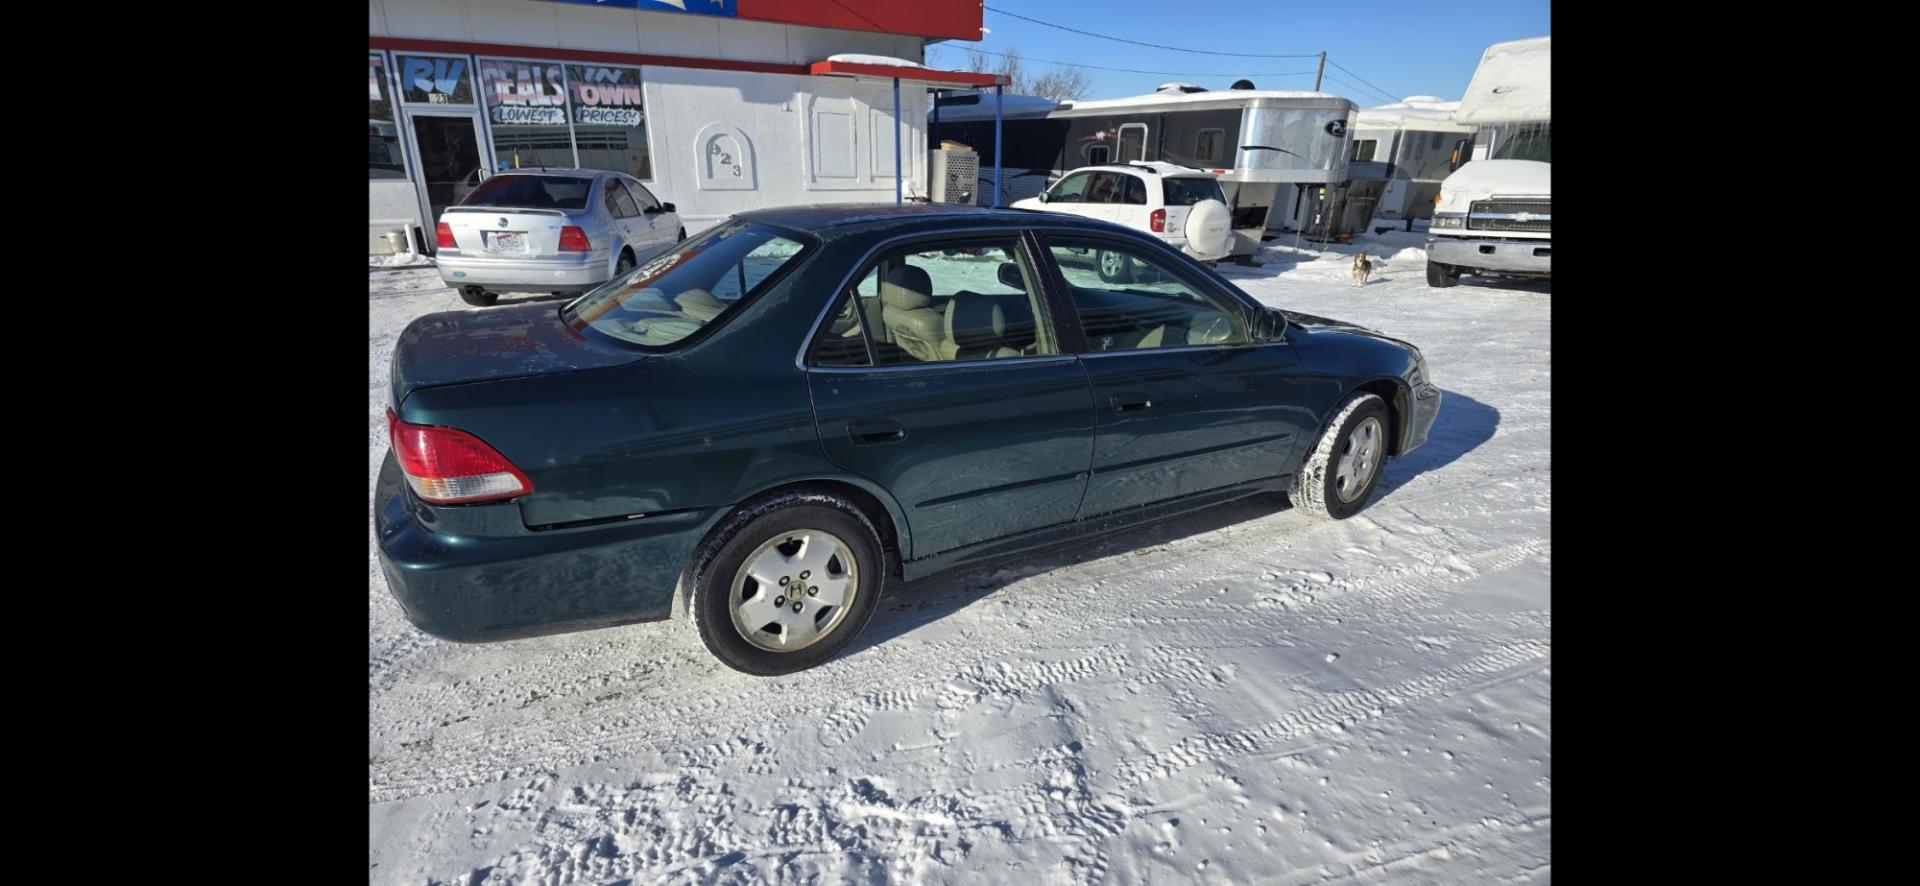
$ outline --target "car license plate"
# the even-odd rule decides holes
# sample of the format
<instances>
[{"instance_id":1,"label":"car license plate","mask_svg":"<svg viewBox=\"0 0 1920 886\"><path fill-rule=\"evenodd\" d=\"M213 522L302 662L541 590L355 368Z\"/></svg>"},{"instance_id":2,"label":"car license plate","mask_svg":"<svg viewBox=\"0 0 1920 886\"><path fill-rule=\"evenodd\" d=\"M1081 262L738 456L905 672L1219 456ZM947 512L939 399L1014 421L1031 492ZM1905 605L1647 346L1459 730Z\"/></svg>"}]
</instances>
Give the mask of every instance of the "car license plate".
<instances>
[{"instance_id":1,"label":"car license plate","mask_svg":"<svg viewBox=\"0 0 1920 886\"><path fill-rule=\"evenodd\" d=\"M494 252L525 252L527 232L496 231L491 233L488 249Z\"/></svg>"}]
</instances>

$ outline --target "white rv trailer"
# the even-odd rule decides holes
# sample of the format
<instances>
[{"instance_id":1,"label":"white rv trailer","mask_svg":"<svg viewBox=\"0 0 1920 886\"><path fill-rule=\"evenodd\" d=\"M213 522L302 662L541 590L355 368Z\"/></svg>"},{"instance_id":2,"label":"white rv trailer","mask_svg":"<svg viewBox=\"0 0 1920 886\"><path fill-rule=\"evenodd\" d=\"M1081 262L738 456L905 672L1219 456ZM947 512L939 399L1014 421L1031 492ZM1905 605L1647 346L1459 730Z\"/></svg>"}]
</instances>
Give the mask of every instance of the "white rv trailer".
<instances>
[{"instance_id":1,"label":"white rv trailer","mask_svg":"<svg viewBox=\"0 0 1920 886\"><path fill-rule=\"evenodd\" d=\"M1356 225L1366 225L1368 217L1408 223L1416 219L1430 219L1442 180L1472 157L1473 128L1452 121L1460 102L1449 102L1434 96L1410 96L1402 101L1360 110L1354 123L1349 168L1349 208L1360 216Z\"/></svg>"},{"instance_id":2,"label":"white rv trailer","mask_svg":"<svg viewBox=\"0 0 1920 886\"><path fill-rule=\"evenodd\" d=\"M1167 84L1155 93L1119 99L1053 103L1031 97L1007 97L1003 103L1003 205L1038 192L1053 178L1084 166L1135 161L1163 161L1216 173L1233 215L1234 256L1253 255L1268 229L1287 230L1310 211L1304 193L1336 185L1346 179L1349 131L1357 107L1350 100L1329 93L1237 89L1210 91L1188 84ZM941 97L930 121L935 138L959 141L981 152L982 175L991 176L994 96L971 91Z\"/></svg>"}]
</instances>

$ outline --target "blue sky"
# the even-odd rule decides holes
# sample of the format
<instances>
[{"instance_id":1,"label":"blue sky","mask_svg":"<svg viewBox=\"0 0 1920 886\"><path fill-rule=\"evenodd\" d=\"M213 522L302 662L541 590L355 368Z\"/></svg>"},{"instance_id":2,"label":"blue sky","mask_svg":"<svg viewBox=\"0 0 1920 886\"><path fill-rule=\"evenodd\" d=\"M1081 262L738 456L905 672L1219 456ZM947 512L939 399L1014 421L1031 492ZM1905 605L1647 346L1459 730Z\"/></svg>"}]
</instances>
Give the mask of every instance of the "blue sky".
<instances>
[{"instance_id":1,"label":"blue sky","mask_svg":"<svg viewBox=\"0 0 1920 886\"><path fill-rule=\"evenodd\" d=\"M1492 43L1551 34L1548 0L1470 0L1466 2L1374 2L1359 5L1335 2L1172 3L1161 0L987 0L985 5L1077 29L1163 45L1229 52L1309 55L1323 50L1353 75L1329 64L1323 90L1343 95L1365 108L1416 93L1459 99L1484 49ZM1057 30L986 9L983 25L992 32L978 43L954 41L929 46L928 62L944 68L965 68L967 46L999 53L1017 47L1025 68L1037 72L1051 66L1036 59L1175 74L1143 74L1087 69L1093 85L1091 100L1147 93L1163 82L1181 80L1220 90L1244 75L1262 89L1311 89L1315 58L1239 58L1139 47Z\"/></svg>"}]
</instances>

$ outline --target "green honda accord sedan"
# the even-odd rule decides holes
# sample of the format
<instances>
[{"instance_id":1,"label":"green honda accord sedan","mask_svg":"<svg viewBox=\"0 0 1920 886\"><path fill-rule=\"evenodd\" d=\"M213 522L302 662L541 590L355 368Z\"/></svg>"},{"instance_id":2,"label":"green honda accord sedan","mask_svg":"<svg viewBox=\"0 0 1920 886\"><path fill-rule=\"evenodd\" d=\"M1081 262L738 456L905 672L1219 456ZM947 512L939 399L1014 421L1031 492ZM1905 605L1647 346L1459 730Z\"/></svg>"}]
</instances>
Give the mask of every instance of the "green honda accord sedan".
<instances>
[{"instance_id":1,"label":"green honda accord sedan","mask_svg":"<svg viewBox=\"0 0 1920 886\"><path fill-rule=\"evenodd\" d=\"M403 331L391 360L390 450L377 481L375 529L387 584L413 624L437 637L473 643L681 616L724 664L757 675L809 668L839 653L868 622L889 584L1269 491L1286 491L1295 509L1337 520L1360 510L1388 461L1424 443L1442 399L1417 347L1359 327L1262 306L1208 268L1144 234L1077 216L941 205L831 205L764 210L736 215L576 299L424 315Z\"/></svg>"}]
</instances>

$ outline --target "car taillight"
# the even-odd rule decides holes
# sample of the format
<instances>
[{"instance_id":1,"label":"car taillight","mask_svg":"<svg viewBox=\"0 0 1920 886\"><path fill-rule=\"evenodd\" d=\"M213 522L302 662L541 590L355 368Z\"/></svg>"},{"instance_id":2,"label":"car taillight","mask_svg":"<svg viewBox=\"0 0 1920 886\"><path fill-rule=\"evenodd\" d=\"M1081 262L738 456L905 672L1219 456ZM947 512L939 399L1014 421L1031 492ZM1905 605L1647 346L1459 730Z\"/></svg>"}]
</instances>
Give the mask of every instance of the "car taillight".
<instances>
[{"instance_id":1,"label":"car taillight","mask_svg":"<svg viewBox=\"0 0 1920 886\"><path fill-rule=\"evenodd\" d=\"M449 224L445 222L439 222L436 227L437 247L442 248L458 248Z\"/></svg>"},{"instance_id":2,"label":"car taillight","mask_svg":"<svg viewBox=\"0 0 1920 886\"><path fill-rule=\"evenodd\" d=\"M1151 231L1156 233L1165 232L1166 213L1165 209L1154 209L1150 215L1150 227Z\"/></svg>"},{"instance_id":3,"label":"car taillight","mask_svg":"<svg viewBox=\"0 0 1920 886\"><path fill-rule=\"evenodd\" d=\"M590 243L582 228L575 226L564 226L560 232L559 251L571 251L590 252L592 248Z\"/></svg>"},{"instance_id":4,"label":"car taillight","mask_svg":"<svg viewBox=\"0 0 1920 886\"><path fill-rule=\"evenodd\" d=\"M390 408L388 412L391 445L401 468L416 495L434 504L456 504L500 500L530 493L533 487L526 475L496 450L470 433L451 428L411 424L400 420Z\"/></svg>"}]
</instances>

